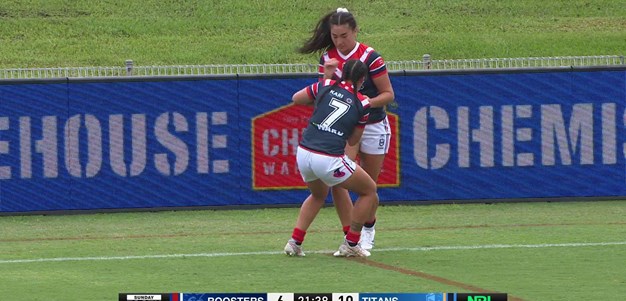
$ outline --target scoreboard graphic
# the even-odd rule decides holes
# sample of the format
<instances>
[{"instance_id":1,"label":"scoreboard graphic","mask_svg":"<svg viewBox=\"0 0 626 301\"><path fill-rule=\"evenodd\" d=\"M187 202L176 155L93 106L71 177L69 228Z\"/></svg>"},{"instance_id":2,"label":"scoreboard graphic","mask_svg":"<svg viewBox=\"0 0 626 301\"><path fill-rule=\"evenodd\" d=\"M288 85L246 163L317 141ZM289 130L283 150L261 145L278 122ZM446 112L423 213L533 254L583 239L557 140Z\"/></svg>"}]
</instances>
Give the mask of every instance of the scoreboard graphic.
<instances>
[{"instance_id":1,"label":"scoreboard graphic","mask_svg":"<svg viewBox=\"0 0 626 301\"><path fill-rule=\"evenodd\" d=\"M119 293L119 301L157 300L160 301L506 301L508 297L506 293L453 293L434 292L430 293Z\"/></svg>"}]
</instances>

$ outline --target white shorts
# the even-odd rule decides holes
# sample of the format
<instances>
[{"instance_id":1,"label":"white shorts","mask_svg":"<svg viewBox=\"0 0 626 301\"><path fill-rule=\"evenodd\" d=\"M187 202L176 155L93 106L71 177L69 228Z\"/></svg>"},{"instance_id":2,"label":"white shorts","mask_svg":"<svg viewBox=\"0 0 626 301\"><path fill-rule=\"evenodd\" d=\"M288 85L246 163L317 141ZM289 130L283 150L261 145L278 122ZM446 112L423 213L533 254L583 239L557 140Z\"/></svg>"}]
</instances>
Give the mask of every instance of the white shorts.
<instances>
[{"instance_id":1,"label":"white shorts","mask_svg":"<svg viewBox=\"0 0 626 301\"><path fill-rule=\"evenodd\" d=\"M387 154L390 146L391 132L389 122L386 116L385 119L379 122L370 124L366 124L360 144L360 151L367 154L380 155Z\"/></svg>"},{"instance_id":2,"label":"white shorts","mask_svg":"<svg viewBox=\"0 0 626 301\"><path fill-rule=\"evenodd\" d=\"M348 179L353 174L356 169L356 163L345 155L338 156L334 156L313 151L299 146L297 149L297 165L302 177L305 182L310 182L319 179L323 181L327 185L331 187L341 183Z\"/></svg>"}]
</instances>

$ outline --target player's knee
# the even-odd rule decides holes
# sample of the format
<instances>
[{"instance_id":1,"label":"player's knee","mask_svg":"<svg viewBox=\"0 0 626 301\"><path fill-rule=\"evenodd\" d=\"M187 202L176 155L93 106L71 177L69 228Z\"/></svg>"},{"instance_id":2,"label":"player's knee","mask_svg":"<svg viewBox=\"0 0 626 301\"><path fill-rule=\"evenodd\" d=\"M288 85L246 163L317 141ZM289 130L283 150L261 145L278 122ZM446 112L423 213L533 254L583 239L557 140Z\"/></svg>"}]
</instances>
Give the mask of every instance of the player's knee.
<instances>
[{"instance_id":1,"label":"player's knee","mask_svg":"<svg viewBox=\"0 0 626 301\"><path fill-rule=\"evenodd\" d=\"M314 193L310 196L312 196L312 200L318 203L320 202L324 203L327 197L327 194L318 194Z\"/></svg>"},{"instance_id":2,"label":"player's knee","mask_svg":"<svg viewBox=\"0 0 626 301\"><path fill-rule=\"evenodd\" d=\"M366 185L363 185L362 191L362 195L365 196L373 197L373 196L377 195L377 188L376 184L372 181Z\"/></svg>"}]
</instances>

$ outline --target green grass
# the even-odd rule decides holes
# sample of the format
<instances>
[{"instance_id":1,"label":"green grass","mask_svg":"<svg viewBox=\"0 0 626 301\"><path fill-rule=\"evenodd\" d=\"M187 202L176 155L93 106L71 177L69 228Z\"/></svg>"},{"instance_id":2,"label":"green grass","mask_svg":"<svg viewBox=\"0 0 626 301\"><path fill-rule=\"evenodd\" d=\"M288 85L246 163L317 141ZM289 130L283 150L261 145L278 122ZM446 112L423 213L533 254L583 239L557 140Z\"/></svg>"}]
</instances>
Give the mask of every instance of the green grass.
<instances>
[{"instance_id":1,"label":"green grass","mask_svg":"<svg viewBox=\"0 0 626 301\"><path fill-rule=\"evenodd\" d=\"M626 270L621 268L626 251L626 201L601 202L514 203L417 206L385 206L380 208L377 243L372 256L366 261L339 259L329 255L339 244L342 238L334 208L324 208L310 230L304 245L309 254L304 258L289 258L279 253L290 235L297 213L296 208L276 209L160 212L38 216L5 216L0 218L0 295L20 300L112 300L121 292L466 292L475 287L492 291L501 291L523 300L572 300L586 298L592 294L597 301L626 295ZM173 254L205 254L201 255L168 258L104 259L119 256L164 256ZM23 259L85 258L96 257L90 260L72 260L29 262L9 262ZM574 243L602 243L622 242L618 245L588 246L566 245ZM479 249L459 249L460 246L486 246ZM231 253L228 257L210 254ZM551 247L545 244L566 244ZM419 248L434 247L429 251Z\"/></svg>"},{"instance_id":2,"label":"green grass","mask_svg":"<svg viewBox=\"0 0 626 301\"><path fill-rule=\"evenodd\" d=\"M120 66L127 59L133 59L137 65L236 64L261 63L308 63L317 61L317 55L300 55L294 51L308 36L319 17L338 6L346 6L354 13L361 29L358 39L374 47L389 61L418 60L427 52L437 59L604 55L623 55L626 44L626 5L625 1L603 0L545 1L541 0L513 1L474 0L470 1L439 1L383 0L338 2L334 1L238 0L233 1L219 0L169 1L145 0L141 1L35 0L16 1L0 0L0 68L96 66Z\"/></svg>"}]
</instances>

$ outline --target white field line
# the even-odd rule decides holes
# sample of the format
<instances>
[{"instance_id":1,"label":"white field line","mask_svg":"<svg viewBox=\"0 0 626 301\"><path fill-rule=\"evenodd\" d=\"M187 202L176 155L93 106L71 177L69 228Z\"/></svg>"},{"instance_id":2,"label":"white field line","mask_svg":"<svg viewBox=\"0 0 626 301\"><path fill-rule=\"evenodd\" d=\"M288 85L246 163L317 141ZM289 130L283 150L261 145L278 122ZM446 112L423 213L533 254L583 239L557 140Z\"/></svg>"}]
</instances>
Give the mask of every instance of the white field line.
<instances>
[{"instance_id":1,"label":"white field line","mask_svg":"<svg viewBox=\"0 0 626 301\"><path fill-rule=\"evenodd\" d=\"M0 260L0 264L21 263L56 262L79 261L93 261L116 260L145 259L162 259L196 257L215 257L238 256L265 255L272 255L283 254L283 251L260 251L256 252L215 253L170 254L163 254L132 256L109 256L87 257L69 257L47 258ZM619 242L606 242L584 243L535 244L513 244L509 245L503 244L479 245L467 246L440 246L424 247L402 248L376 248L373 253L382 252L415 251L434 251L457 250L497 249L516 248L538 248L567 247L571 248L580 247L611 246L622 245L626 245L626 240ZM307 251L307 253L326 254L334 253L334 250L319 250L317 251Z\"/></svg>"}]
</instances>

